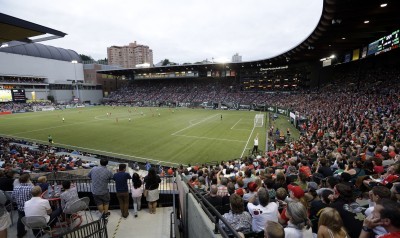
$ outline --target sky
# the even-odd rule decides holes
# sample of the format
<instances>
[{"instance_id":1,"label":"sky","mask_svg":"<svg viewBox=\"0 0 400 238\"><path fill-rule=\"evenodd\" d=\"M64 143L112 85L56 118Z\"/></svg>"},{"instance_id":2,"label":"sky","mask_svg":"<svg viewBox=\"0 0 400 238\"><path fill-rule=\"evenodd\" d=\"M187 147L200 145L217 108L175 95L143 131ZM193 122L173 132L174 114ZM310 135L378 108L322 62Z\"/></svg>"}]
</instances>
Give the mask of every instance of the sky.
<instances>
[{"instance_id":1,"label":"sky","mask_svg":"<svg viewBox=\"0 0 400 238\"><path fill-rule=\"evenodd\" d=\"M216 61L223 59L230 60L233 55L237 53L242 56L242 61L250 61L270 58L285 52L295 47L308 37L318 24L322 12L323 0L187 0L145 0L139 1L115 0L0 0L0 12L60 31L67 33L66 37L39 43L73 50L80 54L91 56L95 60L107 58L107 47L114 46L123 46L135 41L139 44L149 46L153 51L153 60L155 64L164 59L177 63L193 63L207 59Z\"/></svg>"}]
</instances>

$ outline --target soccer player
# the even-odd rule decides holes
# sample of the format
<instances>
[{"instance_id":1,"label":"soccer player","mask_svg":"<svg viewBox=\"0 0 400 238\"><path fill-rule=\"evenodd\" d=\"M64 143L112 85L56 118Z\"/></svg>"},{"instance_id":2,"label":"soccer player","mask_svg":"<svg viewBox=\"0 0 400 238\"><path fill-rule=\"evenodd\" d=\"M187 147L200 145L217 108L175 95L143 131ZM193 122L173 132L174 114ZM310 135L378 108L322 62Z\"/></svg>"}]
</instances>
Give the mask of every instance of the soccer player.
<instances>
[{"instance_id":1,"label":"soccer player","mask_svg":"<svg viewBox=\"0 0 400 238\"><path fill-rule=\"evenodd\" d=\"M65 122L65 118L63 116L62 120L63 124Z\"/></svg>"},{"instance_id":2,"label":"soccer player","mask_svg":"<svg viewBox=\"0 0 400 238\"><path fill-rule=\"evenodd\" d=\"M131 118L128 118L128 121L131 122Z\"/></svg>"},{"instance_id":3,"label":"soccer player","mask_svg":"<svg viewBox=\"0 0 400 238\"><path fill-rule=\"evenodd\" d=\"M51 135L48 135L48 142L51 144L53 144L53 140Z\"/></svg>"},{"instance_id":4,"label":"soccer player","mask_svg":"<svg viewBox=\"0 0 400 238\"><path fill-rule=\"evenodd\" d=\"M221 121L223 117L221 113L220 119L221 117Z\"/></svg>"}]
</instances>

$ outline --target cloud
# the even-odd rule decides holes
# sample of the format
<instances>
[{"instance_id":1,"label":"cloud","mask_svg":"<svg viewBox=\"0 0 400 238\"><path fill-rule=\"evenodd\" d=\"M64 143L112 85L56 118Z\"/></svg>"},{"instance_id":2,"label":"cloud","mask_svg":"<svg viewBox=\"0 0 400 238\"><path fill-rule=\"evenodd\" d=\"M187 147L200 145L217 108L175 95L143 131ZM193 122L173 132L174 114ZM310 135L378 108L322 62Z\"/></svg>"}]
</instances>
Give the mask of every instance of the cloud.
<instances>
[{"instance_id":1,"label":"cloud","mask_svg":"<svg viewBox=\"0 0 400 238\"><path fill-rule=\"evenodd\" d=\"M11 0L3 0L1 12L58 30L69 34L62 39L53 40L43 43L55 46L74 50L79 53L89 55L96 59L107 58L107 47L114 45L127 45L135 40L140 44L148 45L154 52L154 64L166 58L179 63L201 61L199 60L224 57L230 58L235 53L242 55L244 60L254 60L268 58L288 50L300 43L313 31L319 20L322 9L322 0L281 0L277 1L235 0L204 0L200 1L188 0L174 0L168 1L158 0L132 1L116 0L112 1L100 0L89 0L81 1L75 0L63 1L39 0L32 1L26 0L15 1Z\"/></svg>"}]
</instances>

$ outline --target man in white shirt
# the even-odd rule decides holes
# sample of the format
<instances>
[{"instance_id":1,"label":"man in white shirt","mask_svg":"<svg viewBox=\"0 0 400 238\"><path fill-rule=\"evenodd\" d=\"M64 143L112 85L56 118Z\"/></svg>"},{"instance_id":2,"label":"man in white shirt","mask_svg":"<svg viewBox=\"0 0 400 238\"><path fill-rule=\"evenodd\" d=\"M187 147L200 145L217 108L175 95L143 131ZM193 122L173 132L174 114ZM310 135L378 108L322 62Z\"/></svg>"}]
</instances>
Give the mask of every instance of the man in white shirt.
<instances>
[{"instance_id":1,"label":"man in white shirt","mask_svg":"<svg viewBox=\"0 0 400 238\"><path fill-rule=\"evenodd\" d=\"M254 139L254 144L252 152L253 155L255 151L257 154L258 152L258 132L256 136Z\"/></svg>"},{"instance_id":2,"label":"man in white shirt","mask_svg":"<svg viewBox=\"0 0 400 238\"><path fill-rule=\"evenodd\" d=\"M52 226L56 223L57 219L56 218L62 213L61 209L57 209L53 212L48 200L41 198L42 191L40 187L41 186L34 186L32 189L32 198L29 200L25 202L24 209L25 215L26 217L35 216L43 216L46 220L47 224L51 227ZM36 237L40 231L35 229L34 228L33 232Z\"/></svg>"},{"instance_id":3,"label":"man in white shirt","mask_svg":"<svg viewBox=\"0 0 400 238\"><path fill-rule=\"evenodd\" d=\"M277 203L269 201L269 195L265 188L260 188L256 194L250 198L248 204L247 203L248 210L252 217L252 230L255 232L260 232L264 230L267 221L271 221L278 222L279 213L278 211L278 207ZM253 205L258 197L259 205Z\"/></svg>"}]
</instances>

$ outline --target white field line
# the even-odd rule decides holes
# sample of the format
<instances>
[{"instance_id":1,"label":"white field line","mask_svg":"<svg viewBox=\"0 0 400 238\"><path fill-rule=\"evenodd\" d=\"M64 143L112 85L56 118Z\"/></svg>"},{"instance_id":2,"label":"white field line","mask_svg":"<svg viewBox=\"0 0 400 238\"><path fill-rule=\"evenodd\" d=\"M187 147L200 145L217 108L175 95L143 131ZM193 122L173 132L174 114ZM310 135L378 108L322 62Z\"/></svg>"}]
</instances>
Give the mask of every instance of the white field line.
<instances>
[{"instance_id":1,"label":"white field line","mask_svg":"<svg viewBox=\"0 0 400 238\"><path fill-rule=\"evenodd\" d=\"M253 131L254 133L255 126L253 126L252 130L247 141L245 146L240 157L241 159L243 157L245 150L246 150L251 137L252 137Z\"/></svg>"},{"instance_id":2,"label":"white field line","mask_svg":"<svg viewBox=\"0 0 400 238\"><path fill-rule=\"evenodd\" d=\"M0 118L1 119L9 120L20 119L24 119L28 118L39 117L43 116L43 114L41 115L38 114L44 113L48 113L49 117L50 116L58 115L55 113L66 115L68 114L79 113L83 111L72 110L74 111L69 111L69 109L63 109L65 110L46 111L41 111L24 113L12 114L6 115L2 115ZM91 109L86 109L85 111L99 110L103 108L89 108ZM20 116L22 114L29 114L31 115L26 115Z\"/></svg>"},{"instance_id":3,"label":"white field line","mask_svg":"<svg viewBox=\"0 0 400 238\"><path fill-rule=\"evenodd\" d=\"M215 115L208 117L196 123L190 125L182 129L171 134L171 135L175 135L194 126L199 124L203 122L219 115L221 114L215 114Z\"/></svg>"},{"instance_id":4,"label":"white field line","mask_svg":"<svg viewBox=\"0 0 400 238\"><path fill-rule=\"evenodd\" d=\"M28 133L40 131L51 129L60 128L62 127L73 126L81 124L91 123L97 120L94 120L90 121L80 122L76 123L68 124L63 123L63 125L50 127L43 128L27 131L21 132L10 134L11 135L16 135Z\"/></svg>"},{"instance_id":5,"label":"white field line","mask_svg":"<svg viewBox=\"0 0 400 238\"><path fill-rule=\"evenodd\" d=\"M242 118L238 120L231 128L231 131L242 119Z\"/></svg>"},{"instance_id":6,"label":"white field line","mask_svg":"<svg viewBox=\"0 0 400 238\"><path fill-rule=\"evenodd\" d=\"M177 136L192 138L203 139L214 140L227 141L234 142L238 142L242 143L246 141L235 140L227 139L214 138L206 137L193 136L181 135L174 135Z\"/></svg>"},{"instance_id":7,"label":"white field line","mask_svg":"<svg viewBox=\"0 0 400 238\"><path fill-rule=\"evenodd\" d=\"M170 162L166 161L162 161L160 160L143 157L118 153L94 149L83 147L65 144L59 143L55 143L52 145L64 146L62 147L69 148L75 148L84 150L88 152L99 152L103 154L108 154L126 157L137 159L141 159L143 161L153 161L158 163L165 163L169 164L180 165L179 163ZM34 141L41 142L44 144L48 144L48 142L47 141L34 139L24 137L14 137L16 138L25 139L30 141ZM11 135L1 134L4 136L9 136L13 137L15 136Z\"/></svg>"}]
</instances>

